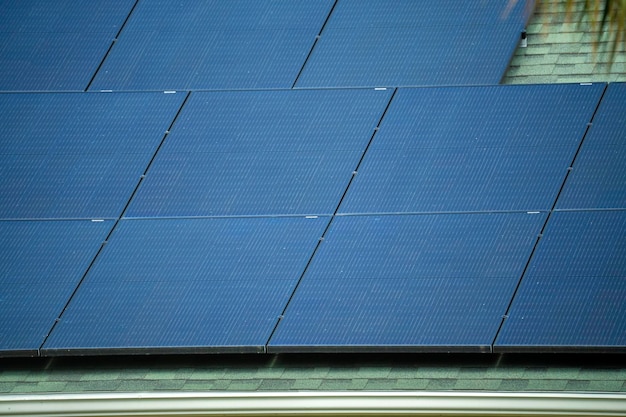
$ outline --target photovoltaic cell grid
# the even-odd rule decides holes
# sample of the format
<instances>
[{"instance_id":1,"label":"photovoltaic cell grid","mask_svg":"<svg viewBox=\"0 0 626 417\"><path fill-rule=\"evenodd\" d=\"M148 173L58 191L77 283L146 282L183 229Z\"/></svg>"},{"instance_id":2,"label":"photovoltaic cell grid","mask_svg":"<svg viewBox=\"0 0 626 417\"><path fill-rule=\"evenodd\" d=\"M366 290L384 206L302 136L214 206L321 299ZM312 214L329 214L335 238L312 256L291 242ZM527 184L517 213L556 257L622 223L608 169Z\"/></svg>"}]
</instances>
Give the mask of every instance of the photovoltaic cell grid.
<instances>
[{"instance_id":1,"label":"photovoltaic cell grid","mask_svg":"<svg viewBox=\"0 0 626 417\"><path fill-rule=\"evenodd\" d=\"M505 2L484 2L480 3L449 0L429 3L427 8L421 2L376 0L343 0L338 2L296 85L300 87L397 86L498 84L518 43L527 18L524 2L516 2L512 9Z\"/></svg>"},{"instance_id":2,"label":"photovoltaic cell grid","mask_svg":"<svg viewBox=\"0 0 626 417\"><path fill-rule=\"evenodd\" d=\"M557 205L557 209L626 209L626 142L626 131L624 122L626 114L626 83L611 83L608 87L596 114L595 118L574 165Z\"/></svg>"},{"instance_id":3,"label":"photovoltaic cell grid","mask_svg":"<svg viewBox=\"0 0 626 417\"><path fill-rule=\"evenodd\" d=\"M626 86L622 84L609 84L557 204L557 210L550 219L511 307L510 313L494 346L496 351L626 351L626 214L624 210L626 182L623 172L626 136L623 127L623 118L626 105Z\"/></svg>"},{"instance_id":4,"label":"photovoltaic cell grid","mask_svg":"<svg viewBox=\"0 0 626 417\"><path fill-rule=\"evenodd\" d=\"M257 2L188 0L181 2L140 2L91 86L91 90L106 89L120 90L209 89L289 88L293 85L333 4L331 0L300 2L262 0Z\"/></svg>"},{"instance_id":5,"label":"photovoltaic cell grid","mask_svg":"<svg viewBox=\"0 0 626 417\"><path fill-rule=\"evenodd\" d=\"M355 168L391 95L391 90L306 90L312 87L496 84L503 74L526 20L521 1L513 8L445 0L423 10L415 2L350 0L314 2L179 1L115 1L102 5L70 0L52 2L0 0L0 90L85 90L126 18L130 17L93 83L92 90L159 90L155 93L0 94L0 177L0 318L0 355L206 351L262 351L318 241ZM399 89L326 239L321 245L269 347L270 351L355 350L489 350L497 327L546 214L530 214L550 208L604 86L571 86ZM495 350L618 350L624 348L624 224L623 133L624 84L611 84L608 88L499 337ZM302 70L294 91L194 92L126 214L151 220L122 220L43 352L37 352L113 224L70 219L117 219L184 99L184 94L164 95L162 90L290 88ZM188 216L245 216L237 218L179 219ZM459 211L492 212L488 214L440 214Z\"/></svg>"},{"instance_id":6,"label":"photovoltaic cell grid","mask_svg":"<svg viewBox=\"0 0 626 417\"><path fill-rule=\"evenodd\" d=\"M549 210L552 206L604 89L605 85L546 85L399 89L381 126L340 208L339 213L469 212L478 211L526 211Z\"/></svg>"},{"instance_id":7,"label":"photovoltaic cell grid","mask_svg":"<svg viewBox=\"0 0 626 417\"><path fill-rule=\"evenodd\" d=\"M102 253L43 348L44 355L94 353L205 352L212 351L261 352L330 218L280 218L243 218L122 220Z\"/></svg>"},{"instance_id":8,"label":"photovoltaic cell grid","mask_svg":"<svg viewBox=\"0 0 626 417\"><path fill-rule=\"evenodd\" d=\"M26 0L17 1L9 0L1 0L0 5L0 84L0 90L84 90L100 64L112 42L132 8L135 0L115 0L104 3L73 0L46 1Z\"/></svg>"},{"instance_id":9,"label":"photovoltaic cell grid","mask_svg":"<svg viewBox=\"0 0 626 417\"><path fill-rule=\"evenodd\" d=\"M113 225L113 221L94 222L88 221L0 221L0 295L0 356L36 356L38 350L98 251L103 241Z\"/></svg>"},{"instance_id":10,"label":"photovoltaic cell grid","mask_svg":"<svg viewBox=\"0 0 626 417\"><path fill-rule=\"evenodd\" d=\"M392 91L363 90L309 90L230 92L193 92L190 98L126 213L126 217L172 217L262 215L310 215L333 214L359 162L390 99Z\"/></svg>"},{"instance_id":11,"label":"photovoltaic cell grid","mask_svg":"<svg viewBox=\"0 0 626 417\"><path fill-rule=\"evenodd\" d=\"M141 93L106 94L102 93L26 94L0 94L0 123L3 127L3 135L0 141L0 175L3 179L0 183L0 219L90 218L95 219L119 217L185 97L182 94Z\"/></svg>"},{"instance_id":12,"label":"photovoltaic cell grid","mask_svg":"<svg viewBox=\"0 0 626 417\"><path fill-rule=\"evenodd\" d=\"M540 241L494 347L495 351L626 351L626 211L577 211L553 213L543 237Z\"/></svg>"},{"instance_id":13,"label":"photovoltaic cell grid","mask_svg":"<svg viewBox=\"0 0 626 417\"><path fill-rule=\"evenodd\" d=\"M335 218L268 346L268 352L311 351L488 351L546 216L546 214L500 213L490 214L343 216Z\"/></svg>"}]
</instances>

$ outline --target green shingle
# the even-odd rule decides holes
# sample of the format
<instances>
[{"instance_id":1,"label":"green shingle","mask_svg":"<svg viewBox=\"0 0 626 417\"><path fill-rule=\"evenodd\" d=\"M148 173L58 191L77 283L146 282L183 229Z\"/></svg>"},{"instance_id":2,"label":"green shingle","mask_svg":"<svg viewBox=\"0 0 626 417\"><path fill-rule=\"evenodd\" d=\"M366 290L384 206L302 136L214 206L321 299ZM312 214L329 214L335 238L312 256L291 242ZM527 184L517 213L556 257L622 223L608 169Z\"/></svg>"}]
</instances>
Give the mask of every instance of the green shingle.
<instances>
[{"instance_id":1,"label":"green shingle","mask_svg":"<svg viewBox=\"0 0 626 417\"><path fill-rule=\"evenodd\" d=\"M146 392L155 391L156 387L155 381L150 381L139 379L132 379L128 380L121 380L119 385L117 386L116 391L125 392Z\"/></svg>"},{"instance_id":2,"label":"green shingle","mask_svg":"<svg viewBox=\"0 0 626 417\"><path fill-rule=\"evenodd\" d=\"M366 390L394 390L397 385L398 381L394 379L382 378L371 378L373 379L368 379L364 388Z\"/></svg>"},{"instance_id":3,"label":"green shingle","mask_svg":"<svg viewBox=\"0 0 626 417\"><path fill-rule=\"evenodd\" d=\"M280 378L283 374L285 369L281 368L277 368L271 367L273 368L265 368L257 369L256 373L255 374L255 378L262 379L266 378L273 379Z\"/></svg>"},{"instance_id":4,"label":"green shingle","mask_svg":"<svg viewBox=\"0 0 626 417\"><path fill-rule=\"evenodd\" d=\"M389 367L364 366L358 368L356 374L357 378L366 378L370 379L375 378L382 379L380 378L385 378L389 375L390 371Z\"/></svg>"},{"instance_id":5,"label":"green shingle","mask_svg":"<svg viewBox=\"0 0 626 417\"><path fill-rule=\"evenodd\" d=\"M9 382L20 381L24 381L29 375L31 371L25 371L9 370L0 372L0 383Z\"/></svg>"},{"instance_id":6,"label":"green shingle","mask_svg":"<svg viewBox=\"0 0 626 417\"><path fill-rule=\"evenodd\" d=\"M103 370L101 371L97 370L86 373L82 374L80 378L81 381L100 380L117 380L120 375L119 371L115 371Z\"/></svg>"},{"instance_id":7,"label":"green shingle","mask_svg":"<svg viewBox=\"0 0 626 417\"><path fill-rule=\"evenodd\" d=\"M412 366L408 365L405 367L395 367L391 368L388 374L388 378L395 379L413 379L417 377L418 371L417 367Z\"/></svg>"},{"instance_id":8,"label":"green shingle","mask_svg":"<svg viewBox=\"0 0 626 417\"><path fill-rule=\"evenodd\" d=\"M26 393L43 392L47 392L41 388L40 388L38 383L17 383L8 391L5 392L16 393ZM67 390L67 385L63 388Z\"/></svg>"},{"instance_id":9,"label":"green shingle","mask_svg":"<svg viewBox=\"0 0 626 417\"><path fill-rule=\"evenodd\" d=\"M580 43L583 38L583 32L560 32L558 33L549 33L546 39L546 43L556 44L555 43L561 44L570 43Z\"/></svg>"},{"instance_id":10,"label":"green shingle","mask_svg":"<svg viewBox=\"0 0 626 417\"><path fill-rule=\"evenodd\" d=\"M591 380L588 387L588 391L607 392L619 392L624 384L624 381L606 380Z\"/></svg>"},{"instance_id":11,"label":"green shingle","mask_svg":"<svg viewBox=\"0 0 626 417\"><path fill-rule=\"evenodd\" d=\"M16 387L16 386L20 384L17 382L0 382L0 393L5 393L12 392Z\"/></svg>"},{"instance_id":12,"label":"green shingle","mask_svg":"<svg viewBox=\"0 0 626 417\"><path fill-rule=\"evenodd\" d=\"M536 378L534 379L529 379L528 384L525 389L532 391L562 391L566 388L569 381L561 379Z\"/></svg>"},{"instance_id":13,"label":"green shingle","mask_svg":"<svg viewBox=\"0 0 626 417\"><path fill-rule=\"evenodd\" d=\"M170 380L175 379L176 375L178 371L177 369L153 369L145 375L145 379L152 380Z\"/></svg>"},{"instance_id":14,"label":"green shingle","mask_svg":"<svg viewBox=\"0 0 626 417\"><path fill-rule=\"evenodd\" d=\"M323 380L321 379L308 378L306 379L301 379L295 380L292 386L292 390L318 390Z\"/></svg>"},{"instance_id":15,"label":"green shingle","mask_svg":"<svg viewBox=\"0 0 626 417\"><path fill-rule=\"evenodd\" d=\"M511 66L503 78L503 84L559 83L568 82L610 82L626 80L626 66L618 65L626 61L626 51L619 51L613 57L615 64L610 67L606 64L609 60L608 47L606 36L598 42L597 32L593 32L589 19L585 17L581 21L578 13L569 14L564 11L544 3L535 13L527 27L528 37L528 48L518 48L511 60ZM582 10L584 0L575 1L574 10ZM601 13L594 18L599 21Z\"/></svg>"},{"instance_id":16,"label":"green shingle","mask_svg":"<svg viewBox=\"0 0 626 417\"><path fill-rule=\"evenodd\" d=\"M293 385L295 384L295 380L291 379L263 379L257 389L259 390L285 391L292 389Z\"/></svg>"},{"instance_id":17,"label":"green shingle","mask_svg":"<svg viewBox=\"0 0 626 417\"><path fill-rule=\"evenodd\" d=\"M573 44L551 44L549 50L548 54L569 54L576 53L588 55L590 52L584 51L584 45L576 43Z\"/></svg>"},{"instance_id":18,"label":"green shingle","mask_svg":"<svg viewBox=\"0 0 626 417\"><path fill-rule=\"evenodd\" d=\"M589 390L589 387L590 381L586 380L571 380L567 382L567 384L564 390L571 391L585 391Z\"/></svg>"},{"instance_id":19,"label":"green shingle","mask_svg":"<svg viewBox=\"0 0 626 417\"><path fill-rule=\"evenodd\" d=\"M325 378L328 374L328 368L309 368L297 367L295 368L287 368L283 369L282 377L291 379L303 377L301 376L306 374L308 378L319 379Z\"/></svg>"},{"instance_id":20,"label":"green shingle","mask_svg":"<svg viewBox=\"0 0 626 417\"><path fill-rule=\"evenodd\" d=\"M320 391L321 390L363 390L365 387L368 381L367 379L349 379L346 378L342 379L331 379L323 380L319 386Z\"/></svg>"},{"instance_id":21,"label":"green shingle","mask_svg":"<svg viewBox=\"0 0 626 417\"><path fill-rule=\"evenodd\" d=\"M428 390L438 391L439 390L450 390L454 389L457 384L457 379L451 378L445 379L431 379L429 383L426 388Z\"/></svg>"},{"instance_id":22,"label":"green shingle","mask_svg":"<svg viewBox=\"0 0 626 417\"><path fill-rule=\"evenodd\" d=\"M527 388L529 381L525 379L506 379L501 381L501 382L498 386L497 390L502 391L523 391L527 390Z\"/></svg>"},{"instance_id":23,"label":"green shingle","mask_svg":"<svg viewBox=\"0 0 626 417\"><path fill-rule=\"evenodd\" d=\"M558 59L554 60L559 64L571 64L586 63L590 62L590 56L585 54L578 54L564 53L559 55L553 55Z\"/></svg>"},{"instance_id":24,"label":"green shingle","mask_svg":"<svg viewBox=\"0 0 626 417\"><path fill-rule=\"evenodd\" d=\"M544 55L549 53L552 47L549 45L541 44L537 44L528 40L528 47L524 48L519 48L517 53L514 57L514 59L519 57L519 62L524 62L524 57L528 56L537 55Z\"/></svg>"},{"instance_id":25,"label":"green shingle","mask_svg":"<svg viewBox=\"0 0 626 417\"><path fill-rule=\"evenodd\" d=\"M193 370L193 372L189 375L188 379L195 380L193 379L201 380L220 379L224 379L225 369L221 368L217 369L211 368L198 368Z\"/></svg>"},{"instance_id":26,"label":"green shingle","mask_svg":"<svg viewBox=\"0 0 626 417\"><path fill-rule=\"evenodd\" d=\"M458 376L460 369L457 367L420 367L417 373L417 377L421 378L436 379L454 379Z\"/></svg>"},{"instance_id":27,"label":"green shingle","mask_svg":"<svg viewBox=\"0 0 626 417\"><path fill-rule=\"evenodd\" d=\"M64 389L67 392L100 391L101 392L112 391L116 391L121 383L121 380L108 380L106 381L74 381L68 382Z\"/></svg>"},{"instance_id":28,"label":"green shingle","mask_svg":"<svg viewBox=\"0 0 626 417\"><path fill-rule=\"evenodd\" d=\"M502 381L498 379L458 379L455 384L454 389L457 390L485 390L494 391L498 389Z\"/></svg>"},{"instance_id":29,"label":"green shingle","mask_svg":"<svg viewBox=\"0 0 626 417\"><path fill-rule=\"evenodd\" d=\"M430 379L424 379L416 378L414 379L397 379L395 384L394 389L399 390L425 390L430 383Z\"/></svg>"},{"instance_id":30,"label":"green shingle","mask_svg":"<svg viewBox=\"0 0 626 417\"><path fill-rule=\"evenodd\" d=\"M261 384L261 380L238 380L234 381L231 381L230 385L228 386L228 390L235 391L254 391L258 389Z\"/></svg>"}]
</instances>

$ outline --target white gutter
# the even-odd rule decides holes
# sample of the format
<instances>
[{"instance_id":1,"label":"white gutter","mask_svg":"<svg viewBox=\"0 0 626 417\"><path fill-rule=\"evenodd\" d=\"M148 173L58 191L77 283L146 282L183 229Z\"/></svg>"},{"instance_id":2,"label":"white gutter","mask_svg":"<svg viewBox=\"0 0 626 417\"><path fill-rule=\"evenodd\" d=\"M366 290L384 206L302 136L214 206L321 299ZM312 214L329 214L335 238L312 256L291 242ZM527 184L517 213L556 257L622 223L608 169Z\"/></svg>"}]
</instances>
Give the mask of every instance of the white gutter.
<instances>
[{"instance_id":1,"label":"white gutter","mask_svg":"<svg viewBox=\"0 0 626 417\"><path fill-rule=\"evenodd\" d=\"M0 416L40 417L77 416L232 416L268 416L272 415L341 416L353 415L476 416L480 415L509 416L626 416L626 395L621 394L559 393L502 393L468 392L282 392L216 393L212 392L166 393L121 393L6 395L0 396Z\"/></svg>"}]
</instances>

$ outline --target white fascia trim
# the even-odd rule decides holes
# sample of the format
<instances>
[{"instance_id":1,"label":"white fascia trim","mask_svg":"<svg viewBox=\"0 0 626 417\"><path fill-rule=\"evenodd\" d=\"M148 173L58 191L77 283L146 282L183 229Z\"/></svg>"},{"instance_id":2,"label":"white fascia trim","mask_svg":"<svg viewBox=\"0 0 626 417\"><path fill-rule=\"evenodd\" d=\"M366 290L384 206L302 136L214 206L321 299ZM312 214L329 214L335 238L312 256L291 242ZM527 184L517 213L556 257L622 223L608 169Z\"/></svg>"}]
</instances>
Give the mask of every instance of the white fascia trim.
<instances>
[{"instance_id":1,"label":"white fascia trim","mask_svg":"<svg viewBox=\"0 0 626 417\"><path fill-rule=\"evenodd\" d=\"M40 417L77 416L217 416L267 416L271 415L336 416L360 415L469 416L626 416L626 395L618 394L560 393L434 392L250 392L230 393L200 392L53 394L27 395L0 395L0 416Z\"/></svg>"}]
</instances>

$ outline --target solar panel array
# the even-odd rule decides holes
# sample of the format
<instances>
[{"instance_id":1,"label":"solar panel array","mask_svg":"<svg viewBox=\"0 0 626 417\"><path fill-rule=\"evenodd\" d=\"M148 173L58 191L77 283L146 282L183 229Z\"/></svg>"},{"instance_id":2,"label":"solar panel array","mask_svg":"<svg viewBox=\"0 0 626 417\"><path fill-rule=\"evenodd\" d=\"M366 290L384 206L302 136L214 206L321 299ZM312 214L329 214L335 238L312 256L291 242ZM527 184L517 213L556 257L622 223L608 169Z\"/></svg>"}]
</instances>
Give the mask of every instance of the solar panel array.
<instances>
[{"instance_id":1,"label":"solar panel array","mask_svg":"<svg viewBox=\"0 0 626 417\"><path fill-rule=\"evenodd\" d=\"M114 1L103 5L71 0L55 2L0 0L0 121L4 127L0 146L0 356L38 356L132 353L374 351L515 351L624 350L626 309L626 181L624 177L626 88L625 84L498 86L525 22L524 6L438 2L425 9L419 2L370 0L272 1Z\"/></svg>"}]
</instances>

